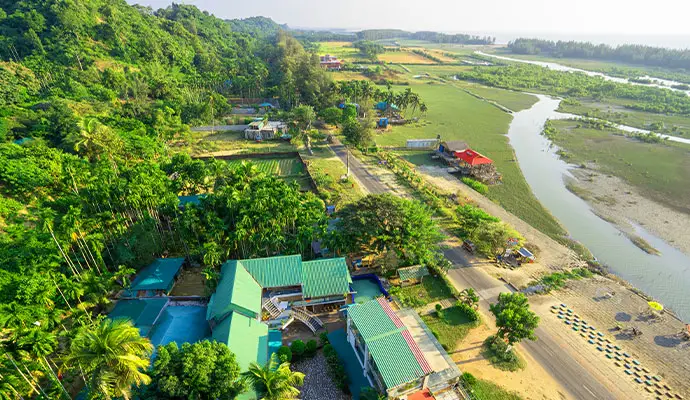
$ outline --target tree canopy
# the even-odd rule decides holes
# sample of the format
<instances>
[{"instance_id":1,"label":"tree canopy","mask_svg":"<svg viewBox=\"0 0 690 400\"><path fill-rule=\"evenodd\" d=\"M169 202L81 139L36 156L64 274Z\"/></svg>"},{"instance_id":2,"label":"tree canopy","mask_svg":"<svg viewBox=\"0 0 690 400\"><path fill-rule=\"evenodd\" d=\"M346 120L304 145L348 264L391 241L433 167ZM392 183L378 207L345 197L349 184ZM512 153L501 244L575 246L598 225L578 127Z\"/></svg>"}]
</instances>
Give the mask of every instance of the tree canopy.
<instances>
[{"instance_id":1,"label":"tree canopy","mask_svg":"<svg viewBox=\"0 0 690 400\"><path fill-rule=\"evenodd\" d=\"M539 318L534 312L530 310L527 297L521 293L508 293L504 292L499 295L498 302L490 305L490 311L496 318L496 325L498 328L497 337L507 341L511 345L519 342L524 339L538 340L534 332L537 327L539 322Z\"/></svg>"}]
</instances>

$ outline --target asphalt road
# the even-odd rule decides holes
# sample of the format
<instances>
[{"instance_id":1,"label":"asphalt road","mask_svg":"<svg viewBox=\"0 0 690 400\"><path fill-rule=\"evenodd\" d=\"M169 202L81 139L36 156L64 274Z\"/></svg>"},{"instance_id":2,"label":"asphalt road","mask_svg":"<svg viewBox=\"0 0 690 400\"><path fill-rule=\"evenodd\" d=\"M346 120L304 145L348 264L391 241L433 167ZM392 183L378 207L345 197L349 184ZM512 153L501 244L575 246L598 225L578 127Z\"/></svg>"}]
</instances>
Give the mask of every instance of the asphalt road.
<instances>
[{"instance_id":1,"label":"asphalt road","mask_svg":"<svg viewBox=\"0 0 690 400\"><path fill-rule=\"evenodd\" d=\"M572 398L590 400L613 400L617 398L602 383L567 352L544 329L538 328L535 332L539 339L535 342L526 341L521 345L531 356L535 360L565 389ZM455 247L444 250L446 256L455 266L448 273L449 277L456 287L460 290L471 287L475 289L481 299L479 303L480 308L485 314L489 314L489 304L496 302L499 293L513 291L508 285L490 275L479 267L472 266L471 257L460 247ZM349 160L350 170L370 193L380 194L391 190L379 181L376 176L370 173L364 164L351 155ZM343 162L347 164L347 154L345 146L337 142L329 146Z\"/></svg>"},{"instance_id":2,"label":"asphalt road","mask_svg":"<svg viewBox=\"0 0 690 400\"><path fill-rule=\"evenodd\" d=\"M377 177L371 174L360 160L353 156L349 156L349 165L350 173L354 175L369 193L376 194L380 194L388 192L390 189L379 181ZM334 138L334 143L328 145L332 149L346 166L348 163L347 148L339 142L337 138Z\"/></svg>"}]
</instances>

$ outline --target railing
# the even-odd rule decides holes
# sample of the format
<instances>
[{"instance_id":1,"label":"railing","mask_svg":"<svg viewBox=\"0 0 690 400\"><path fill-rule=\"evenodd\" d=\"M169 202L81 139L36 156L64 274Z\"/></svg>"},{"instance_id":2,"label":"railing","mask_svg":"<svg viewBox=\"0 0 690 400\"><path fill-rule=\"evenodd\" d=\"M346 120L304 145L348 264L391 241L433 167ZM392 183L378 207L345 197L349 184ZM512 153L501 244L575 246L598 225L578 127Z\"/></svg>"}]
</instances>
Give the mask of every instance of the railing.
<instances>
[{"instance_id":1,"label":"railing","mask_svg":"<svg viewBox=\"0 0 690 400\"><path fill-rule=\"evenodd\" d=\"M314 333L323 327L323 322L317 317L304 309L293 307L291 311L294 318L304 323Z\"/></svg>"}]
</instances>

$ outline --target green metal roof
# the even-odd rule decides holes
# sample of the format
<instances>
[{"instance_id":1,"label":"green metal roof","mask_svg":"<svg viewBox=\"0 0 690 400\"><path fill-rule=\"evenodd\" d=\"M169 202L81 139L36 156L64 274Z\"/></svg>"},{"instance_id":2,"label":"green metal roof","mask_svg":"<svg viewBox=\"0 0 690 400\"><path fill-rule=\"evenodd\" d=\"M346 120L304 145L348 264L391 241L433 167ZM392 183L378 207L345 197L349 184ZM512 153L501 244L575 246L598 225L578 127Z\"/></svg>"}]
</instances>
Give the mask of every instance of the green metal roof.
<instances>
[{"instance_id":1,"label":"green metal roof","mask_svg":"<svg viewBox=\"0 0 690 400\"><path fill-rule=\"evenodd\" d=\"M416 280L420 279L425 276L429 275L429 271L426 267L419 265L414 266L403 268L398 269L398 273L401 281L403 281L415 279Z\"/></svg>"},{"instance_id":2,"label":"green metal roof","mask_svg":"<svg viewBox=\"0 0 690 400\"><path fill-rule=\"evenodd\" d=\"M302 282L302 264L301 255L291 255L289 256L279 256L267 258L240 260L240 263L254 278L262 288L275 288L291 286L299 286Z\"/></svg>"},{"instance_id":3,"label":"green metal roof","mask_svg":"<svg viewBox=\"0 0 690 400\"><path fill-rule=\"evenodd\" d=\"M169 300L167 297L154 298L127 300L119 300L108 316L111 319L123 318L131 320L135 326L139 329L141 335L145 337L148 335L154 323Z\"/></svg>"},{"instance_id":4,"label":"green metal roof","mask_svg":"<svg viewBox=\"0 0 690 400\"><path fill-rule=\"evenodd\" d=\"M223 265L221 271L221 278L215 292L209 305L208 319L214 318L219 319L231 311L235 311L250 317L256 318L261 312L261 306L262 288L239 262L235 260L230 260Z\"/></svg>"},{"instance_id":5,"label":"green metal roof","mask_svg":"<svg viewBox=\"0 0 690 400\"><path fill-rule=\"evenodd\" d=\"M374 300L353 306L348 309L348 314L364 339L368 343L369 340L391 332L397 331L399 327L395 324L381 306L378 301Z\"/></svg>"},{"instance_id":6,"label":"green metal roof","mask_svg":"<svg viewBox=\"0 0 690 400\"><path fill-rule=\"evenodd\" d=\"M343 295L349 292L349 285L351 278L344 258L335 258L333 259L320 259L302 263L303 275L303 296L306 298L323 297L331 295Z\"/></svg>"},{"instance_id":7,"label":"green metal roof","mask_svg":"<svg viewBox=\"0 0 690 400\"><path fill-rule=\"evenodd\" d=\"M384 382L385 386L389 389L416 379L426 375L401 332L395 332L367 342L369 351Z\"/></svg>"},{"instance_id":8,"label":"green metal roof","mask_svg":"<svg viewBox=\"0 0 690 400\"><path fill-rule=\"evenodd\" d=\"M139 271L131 286L128 291L131 293L141 290L165 290L169 288L184 262L184 258L159 258L151 264Z\"/></svg>"},{"instance_id":9,"label":"green metal roof","mask_svg":"<svg viewBox=\"0 0 690 400\"><path fill-rule=\"evenodd\" d=\"M267 362L268 352L268 326L255 319L249 318L234 311L218 325L213 329L212 338L217 341L226 344L236 356L236 359L242 371L246 371L250 364L253 362L263 365Z\"/></svg>"}]
</instances>

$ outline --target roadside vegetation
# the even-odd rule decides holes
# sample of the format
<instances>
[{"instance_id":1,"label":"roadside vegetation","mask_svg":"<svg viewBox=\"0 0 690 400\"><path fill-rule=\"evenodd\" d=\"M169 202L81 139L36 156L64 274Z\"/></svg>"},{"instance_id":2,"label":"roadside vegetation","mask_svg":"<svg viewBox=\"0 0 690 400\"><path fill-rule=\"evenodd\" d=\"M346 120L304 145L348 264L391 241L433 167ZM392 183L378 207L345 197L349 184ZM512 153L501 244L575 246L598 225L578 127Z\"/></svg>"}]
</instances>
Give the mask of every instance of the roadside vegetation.
<instances>
[{"instance_id":1,"label":"roadside vegetation","mask_svg":"<svg viewBox=\"0 0 690 400\"><path fill-rule=\"evenodd\" d=\"M465 388L470 392L474 399L481 400L522 400L522 397L518 393L507 391L494 383L474 377L471 373L466 372L462 374L461 380Z\"/></svg>"},{"instance_id":2,"label":"roadside vegetation","mask_svg":"<svg viewBox=\"0 0 690 400\"><path fill-rule=\"evenodd\" d=\"M555 272L541 277L540 279L529 284L529 286L540 285L544 286L544 290L546 292L564 287L569 280L579 280L585 278L590 278L594 275L589 269L583 268L576 268L571 270L567 270L562 272Z\"/></svg>"},{"instance_id":3,"label":"roadside vegetation","mask_svg":"<svg viewBox=\"0 0 690 400\"><path fill-rule=\"evenodd\" d=\"M445 350L449 352L453 352L461 341L465 338L471 329L477 327L481 322L478 313L472 308L466 308L459 305L439 310L440 306L435 311L422 317L423 321L425 322L431 331L437 338Z\"/></svg>"}]
</instances>

